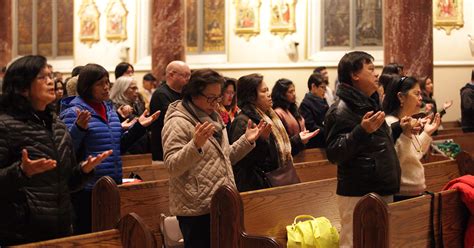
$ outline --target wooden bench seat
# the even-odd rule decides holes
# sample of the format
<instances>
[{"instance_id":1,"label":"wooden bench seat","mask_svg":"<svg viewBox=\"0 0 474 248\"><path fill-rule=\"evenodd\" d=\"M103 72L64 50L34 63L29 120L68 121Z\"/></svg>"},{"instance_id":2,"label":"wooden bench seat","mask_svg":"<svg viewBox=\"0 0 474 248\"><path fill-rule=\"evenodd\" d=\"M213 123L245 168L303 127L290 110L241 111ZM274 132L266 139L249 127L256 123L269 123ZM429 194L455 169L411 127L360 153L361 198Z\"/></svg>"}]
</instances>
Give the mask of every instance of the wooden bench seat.
<instances>
[{"instance_id":1,"label":"wooden bench seat","mask_svg":"<svg viewBox=\"0 0 474 248\"><path fill-rule=\"evenodd\" d=\"M233 189L229 187L223 187L217 191L212 201L211 212L211 239L214 243L213 247L246 247L241 245L243 241L250 242L257 238L265 238L277 241L281 247L286 247L286 225L291 224L297 215L308 214L315 217L324 216L328 218L336 229L340 230L340 220L335 196L337 179L329 179L249 192L239 194ZM427 190L440 190L446 183L460 175L458 163L454 159L424 164ZM239 216L238 212L242 213L243 221L239 220ZM228 225L224 231L225 223L232 223L231 227ZM241 209L228 209L234 206Z\"/></svg>"},{"instance_id":2,"label":"wooden bench seat","mask_svg":"<svg viewBox=\"0 0 474 248\"><path fill-rule=\"evenodd\" d=\"M26 244L14 247L72 247L143 247L147 248L156 247L156 243L153 235L150 229L145 225L143 220L135 213L129 213L120 219L115 228L109 230L74 236Z\"/></svg>"}]
</instances>

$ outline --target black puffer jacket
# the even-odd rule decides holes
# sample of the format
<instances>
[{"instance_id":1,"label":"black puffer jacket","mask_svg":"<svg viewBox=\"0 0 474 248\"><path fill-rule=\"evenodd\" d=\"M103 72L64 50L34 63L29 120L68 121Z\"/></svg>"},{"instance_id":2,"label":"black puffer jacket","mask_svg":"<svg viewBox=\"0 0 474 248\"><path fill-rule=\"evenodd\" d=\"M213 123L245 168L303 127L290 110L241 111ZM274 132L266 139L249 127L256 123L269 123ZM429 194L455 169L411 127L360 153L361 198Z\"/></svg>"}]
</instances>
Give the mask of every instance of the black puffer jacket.
<instances>
[{"instance_id":1,"label":"black puffer jacket","mask_svg":"<svg viewBox=\"0 0 474 248\"><path fill-rule=\"evenodd\" d=\"M75 158L72 141L64 123L55 116L48 114L38 116L32 113L15 114L1 112L0 117L0 222L0 246L44 240L70 235L72 230L72 207L70 199L70 191L81 186L88 175L83 174ZM57 161L57 167L49 171L34 175L30 179L24 175L19 166L21 162L21 149L26 149L31 160L43 158L53 159Z\"/></svg>"},{"instance_id":2,"label":"black puffer jacket","mask_svg":"<svg viewBox=\"0 0 474 248\"><path fill-rule=\"evenodd\" d=\"M375 132L368 134L360 125L363 116L370 111L378 111L380 108L378 104L378 95L375 93L369 98L354 88L346 84L340 84L337 93L339 100L329 109L325 119L326 130L327 156L330 161L338 164L338 179L337 194L345 196L362 196L371 192L375 192L381 195L388 195L396 193L399 191L401 172L389 126L385 123Z\"/></svg>"}]
</instances>

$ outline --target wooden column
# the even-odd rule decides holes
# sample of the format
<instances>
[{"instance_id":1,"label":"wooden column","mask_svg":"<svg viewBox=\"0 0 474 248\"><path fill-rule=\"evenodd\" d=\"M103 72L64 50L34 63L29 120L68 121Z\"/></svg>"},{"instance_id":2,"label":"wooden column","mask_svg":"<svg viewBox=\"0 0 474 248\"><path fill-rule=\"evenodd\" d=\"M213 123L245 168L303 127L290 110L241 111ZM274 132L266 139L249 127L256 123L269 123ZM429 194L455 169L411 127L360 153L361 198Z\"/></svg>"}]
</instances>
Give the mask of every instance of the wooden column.
<instances>
[{"instance_id":1,"label":"wooden column","mask_svg":"<svg viewBox=\"0 0 474 248\"><path fill-rule=\"evenodd\" d=\"M185 57L185 7L184 0L153 0L152 21L152 27L151 31L152 35L152 71L158 80L164 80L165 70L168 63L175 60L180 60L184 61Z\"/></svg>"},{"instance_id":2,"label":"wooden column","mask_svg":"<svg viewBox=\"0 0 474 248\"><path fill-rule=\"evenodd\" d=\"M384 19L383 23L384 33L384 63L386 64L394 62L403 64L406 75L423 76L433 76L433 34L432 11L432 0L384 0Z\"/></svg>"},{"instance_id":3,"label":"wooden column","mask_svg":"<svg viewBox=\"0 0 474 248\"><path fill-rule=\"evenodd\" d=\"M0 67L5 66L12 58L12 45L13 41L12 40L12 0L0 0L0 31L1 29L0 36Z\"/></svg>"}]
</instances>

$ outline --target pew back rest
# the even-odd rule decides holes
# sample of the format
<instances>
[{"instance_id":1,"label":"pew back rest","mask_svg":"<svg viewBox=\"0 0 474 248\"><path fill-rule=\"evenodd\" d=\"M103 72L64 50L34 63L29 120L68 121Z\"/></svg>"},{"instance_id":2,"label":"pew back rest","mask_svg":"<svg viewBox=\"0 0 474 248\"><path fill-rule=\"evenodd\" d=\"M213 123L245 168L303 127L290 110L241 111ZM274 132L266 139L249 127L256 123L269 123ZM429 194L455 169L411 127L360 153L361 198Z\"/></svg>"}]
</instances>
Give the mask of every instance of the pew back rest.
<instances>
[{"instance_id":1,"label":"pew back rest","mask_svg":"<svg viewBox=\"0 0 474 248\"><path fill-rule=\"evenodd\" d=\"M156 247L156 243L153 234L140 217L134 213L130 213L120 219L120 221L116 224L116 228L109 230L74 236L39 242L18 246L19 247L62 247L66 246L71 247L96 247L100 246L111 247Z\"/></svg>"},{"instance_id":2,"label":"pew back rest","mask_svg":"<svg viewBox=\"0 0 474 248\"><path fill-rule=\"evenodd\" d=\"M273 237L282 245L286 245L286 226L292 224L294 219L298 215L311 215L315 217L325 216L330 220L333 226L340 230L340 220L336 200L336 194L337 178L330 179L285 186L249 192L241 193L242 200L244 208L244 225L247 233L255 235Z\"/></svg>"},{"instance_id":3,"label":"pew back rest","mask_svg":"<svg viewBox=\"0 0 474 248\"><path fill-rule=\"evenodd\" d=\"M127 155L123 155L121 156L122 162L122 166L124 167L140 165L144 165L151 164L152 162L152 158L151 153L146 153L148 154L141 154Z\"/></svg>"},{"instance_id":4,"label":"pew back rest","mask_svg":"<svg viewBox=\"0 0 474 248\"><path fill-rule=\"evenodd\" d=\"M332 163L327 160L318 160L320 161L315 161L295 163L294 166L296 170L298 176L302 182L307 182L333 178L337 177L337 165Z\"/></svg>"},{"instance_id":5,"label":"pew back rest","mask_svg":"<svg viewBox=\"0 0 474 248\"><path fill-rule=\"evenodd\" d=\"M295 156L294 157L294 163L297 163L310 161L327 160L325 149L317 148L312 148L310 149L305 149L303 150Z\"/></svg>"},{"instance_id":6,"label":"pew back rest","mask_svg":"<svg viewBox=\"0 0 474 248\"><path fill-rule=\"evenodd\" d=\"M441 161L428 163L423 165L425 170L426 190L433 192L437 192L441 191L444 186L451 180L461 176L458 164L456 160L444 160L446 161Z\"/></svg>"},{"instance_id":7,"label":"pew back rest","mask_svg":"<svg viewBox=\"0 0 474 248\"><path fill-rule=\"evenodd\" d=\"M442 236L442 240L438 241L443 243L444 247L463 247L464 243L464 235L469 217L469 211L462 201L459 192L456 190L447 190L439 193L441 203L439 207L439 213L441 220L441 233L436 233Z\"/></svg>"},{"instance_id":8,"label":"pew back rest","mask_svg":"<svg viewBox=\"0 0 474 248\"><path fill-rule=\"evenodd\" d=\"M154 181L119 185L118 188L110 177L102 177L96 184L93 191L92 208L92 225L93 231L97 231L106 230L112 228L120 217L132 212L136 213L141 217L143 221L150 229L154 235L159 248L163 244L159 225L161 212L169 216L169 189L168 180L160 180Z\"/></svg>"},{"instance_id":9,"label":"pew back rest","mask_svg":"<svg viewBox=\"0 0 474 248\"><path fill-rule=\"evenodd\" d=\"M133 166L123 167L123 177L126 178L132 173L136 174L140 176L142 180L147 181L169 179L169 174L167 169L162 166L155 164L151 164L147 165L139 165Z\"/></svg>"}]
</instances>

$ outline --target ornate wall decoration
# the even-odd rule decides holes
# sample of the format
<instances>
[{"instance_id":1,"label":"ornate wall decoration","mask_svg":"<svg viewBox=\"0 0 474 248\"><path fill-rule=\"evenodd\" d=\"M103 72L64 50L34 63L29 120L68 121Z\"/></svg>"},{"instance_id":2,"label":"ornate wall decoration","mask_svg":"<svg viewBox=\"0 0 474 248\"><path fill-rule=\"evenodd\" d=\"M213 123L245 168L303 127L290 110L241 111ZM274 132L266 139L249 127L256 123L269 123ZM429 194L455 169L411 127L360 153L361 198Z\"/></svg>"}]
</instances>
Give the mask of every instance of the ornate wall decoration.
<instances>
[{"instance_id":1,"label":"ornate wall decoration","mask_svg":"<svg viewBox=\"0 0 474 248\"><path fill-rule=\"evenodd\" d=\"M80 25L79 38L81 42L91 44L100 40L99 35L99 20L100 14L94 0L84 0L81 5L79 11Z\"/></svg>"},{"instance_id":2,"label":"ornate wall decoration","mask_svg":"<svg viewBox=\"0 0 474 248\"><path fill-rule=\"evenodd\" d=\"M256 35L260 33L260 28L259 24L260 16L260 10L261 0L235 0L236 12L236 26L235 31L236 35L245 37L248 40L252 36Z\"/></svg>"},{"instance_id":3,"label":"ornate wall decoration","mask_svg":"<svg viewBox=\"0 0 474 248\"><path fill-rule=\"evenodd\" d=\"M295 16L295 10L296 0L271 0L271 8L270 27L270 31L281 36L292 33L296 31Z\"/></svg>"},{"instance_id":4,"label":"ornate wall decoration","mask_svg":"<svg viewBox=\"0 0 474 248\"><path fill-rule=\"evenodd\" d=\"M452 29L458 29L464 26L463 15L463 0L433 0L433 20L434 26L438 29L444 29L449 36Z\"/></svg>"},{"instance_id":5,"label":"ornate wall decoration","mask_svg":"<svg viewBox=\"0 0 474 248\"><path fill-rule=\"evenodd\" d=\"M128 11L122 0L110 0L106 9L106 38L111 41L115 41L118 42L123 41L127 39L127 19Z\"/></svg>"}]
</instances>

